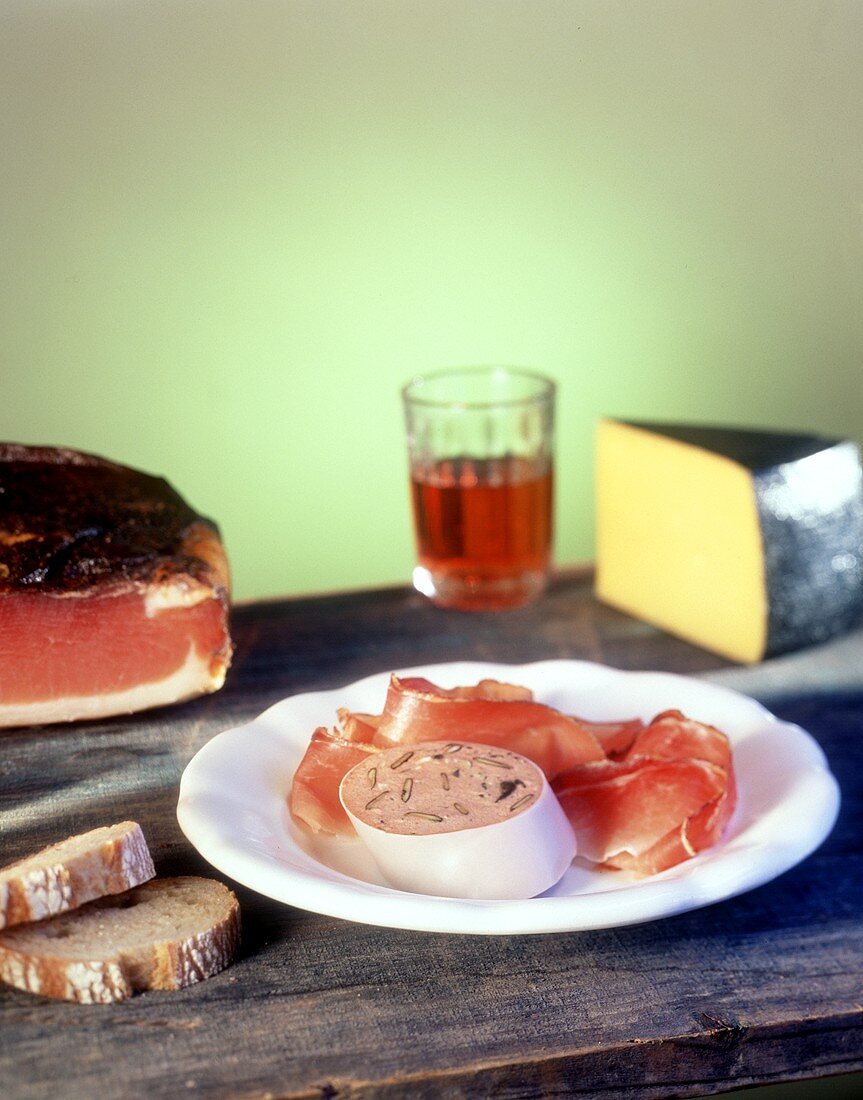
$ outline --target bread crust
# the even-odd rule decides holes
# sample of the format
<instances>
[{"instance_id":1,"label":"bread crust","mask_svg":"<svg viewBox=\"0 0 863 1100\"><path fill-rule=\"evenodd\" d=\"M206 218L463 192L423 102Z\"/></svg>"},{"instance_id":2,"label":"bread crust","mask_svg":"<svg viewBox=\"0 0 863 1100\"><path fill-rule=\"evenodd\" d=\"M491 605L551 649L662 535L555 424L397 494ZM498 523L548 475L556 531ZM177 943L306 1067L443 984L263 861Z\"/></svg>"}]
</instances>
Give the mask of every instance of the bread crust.
<instances>
[{"instance_id":1,"label":"bread crust","mask_svg":"<svg viewBox=\"0 0 863 1100\"><path fill-rule=\"evenodd\" d=\"M233 959L238 949L240 940L240 910L238 901L233 893L225 888L233 902L225 917L203 931L184 940L160 944L154 947L154 961L153 974L148 984L140 988L166 990L179 989L203 980L226 968Z\"/></svg>"},{"instance_id":2,"label":"bread crust","mask_svg":"<svg viewBox=\"0 0 863 1100\"><path fill-rule=\"evenodd\" d=\"M69 961L58 957L34 957L0 945L0 980L20 990L56 999L75 1001L79 1003L110 1003L131 997L133 990L121 968L114 963Z\"/></svg>"},{"instance_id":3,"label":"bread crust","mask_svg":"<svg viewBox=\"0 0 863 1100\"><path fill-rule=\"evenodd\" d=\"M197 933L171 941L156 940L142 949L120 949L105 958L82 961L62 956L63 939L53 939L46 935L44 952L27 951L14 943L14 933L0 937L0 980L24 991L80 1003L110 1003L128 998L136 991L180 989L214 975L229 965L237 951L240 939L240 909L235 895L224 885L213 880L186 878L156 879L140 889L151 892L162 892L175 883L206 882L213 895L211 919ZM104 921L110 923L110 909L105 909Z\"/></svg>"},{"instance_id":4,"label":"bread crust","mask_svg":"<svg viewBox=\"0 0 863 1100\"><path fill-rule=\"evenodd\" d=\"M78 907L96 898L121 893L154 877L155 868L141 828L136 822L126 821L110 827L97 829L52 846L43 851L0 870L0 929L24 923L43 920ZM62 853L62 845L71 842L85 846L73 852Z\"/></svg>"}]
</instances>

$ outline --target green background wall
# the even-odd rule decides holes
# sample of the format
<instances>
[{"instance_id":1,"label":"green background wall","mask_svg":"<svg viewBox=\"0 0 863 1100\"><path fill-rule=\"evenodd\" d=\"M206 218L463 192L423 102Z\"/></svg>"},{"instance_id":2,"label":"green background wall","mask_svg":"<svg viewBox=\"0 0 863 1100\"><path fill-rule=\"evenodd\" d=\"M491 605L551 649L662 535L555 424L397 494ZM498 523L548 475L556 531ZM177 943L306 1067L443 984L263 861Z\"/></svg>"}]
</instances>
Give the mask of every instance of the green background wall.
<instances>
[{"instance_id":1,"label":"green background wall","mask_svg":"<svg viewBox=\"0 0 863 1100\"><path fill-rule=\"evenodd\" d=\"M0 437L80 446L167 475L197 507L221 520L241 597L398 581L409 576L412 548L398 388L415 371L457 363L512 362L543 369L561 382L557 560L592 556L591 430L601 413L808 428L863 439L863 146L861 142L863 5L849 2L596 2L423 0L403 2L90 0L6 0L0 9Z\"/></svg>"}]
</instances>

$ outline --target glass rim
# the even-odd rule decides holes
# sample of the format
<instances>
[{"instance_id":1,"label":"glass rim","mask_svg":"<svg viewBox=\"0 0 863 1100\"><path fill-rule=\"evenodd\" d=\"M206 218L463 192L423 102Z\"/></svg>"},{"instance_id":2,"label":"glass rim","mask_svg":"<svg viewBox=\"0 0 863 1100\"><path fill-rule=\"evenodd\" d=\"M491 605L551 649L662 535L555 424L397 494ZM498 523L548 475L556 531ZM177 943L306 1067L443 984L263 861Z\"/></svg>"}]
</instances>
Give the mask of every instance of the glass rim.
<instances>
[{"instance_id":1,"label":"glass rim","mask_svg":"<svg viewBox=\"0 0 863 1100\"><path fill-rule=\"evenodd\" d=\"M529 369L501 364L443 368L413 377L400 391L404 403L423 407L461 411L523 406L553 401L558 384L547 376ZM485 400L436 399L414 394L414 388L439 379L467 375L488 375L499 372L531 380L541 384L541 388L531 396Z\"/></svg>"}]
</instances>

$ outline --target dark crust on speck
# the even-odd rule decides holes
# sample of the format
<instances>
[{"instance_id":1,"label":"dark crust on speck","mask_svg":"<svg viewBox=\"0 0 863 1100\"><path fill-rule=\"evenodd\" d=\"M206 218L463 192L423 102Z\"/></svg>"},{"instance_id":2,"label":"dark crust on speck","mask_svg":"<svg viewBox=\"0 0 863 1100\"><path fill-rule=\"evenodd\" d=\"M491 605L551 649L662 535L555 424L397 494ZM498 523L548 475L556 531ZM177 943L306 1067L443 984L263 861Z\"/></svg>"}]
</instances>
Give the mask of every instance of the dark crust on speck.
<instances>
[{"instance_id":1,"label":"dark crust on speck","mask_svg":"<svg viewBox=\"0 0 863 1100\"><path fill-rule=\"evenodd\" d=\"M219 577L211 562L194 551L218 540L218 529L213 522L196 514L165 480L91 455L67 449L0 443L0 595L29 594L64 596L98 593L114 594L154 585L173 584L214 587L225 602L227 577Z\"/></svg>"}]
</instances>

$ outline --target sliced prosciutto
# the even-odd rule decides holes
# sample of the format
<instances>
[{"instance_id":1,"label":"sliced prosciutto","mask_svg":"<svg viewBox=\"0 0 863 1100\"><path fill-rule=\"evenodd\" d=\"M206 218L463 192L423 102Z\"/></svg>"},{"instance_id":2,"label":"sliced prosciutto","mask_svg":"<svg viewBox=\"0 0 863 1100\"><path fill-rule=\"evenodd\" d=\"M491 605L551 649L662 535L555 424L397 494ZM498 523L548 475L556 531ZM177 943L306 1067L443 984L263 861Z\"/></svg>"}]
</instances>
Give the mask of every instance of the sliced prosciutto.
<instances>
[{"instance_id":1,"label":"sliced prosciutto","mask_svg":"<svg viewBox=\"0 0 863 1100\"><path fill-rule=\"evenodd\" d=\"M338 710L339 727L331 733L318 728L297 771L290 796L291 814L314 832L353 835L353 829L339 801L339 785L346 772L369 753L384 748L435 741L480 743L519 753L543 768L576 833L579 855L603 867L628 870L640 875L655 874L692 856L720 839L734 809L736 794L730 746L723 732L673 711L663 712L647 725L638 719L599 723L571 717L533 700L529 689L487 680L474 686L443 689L423 678L392 678L390 682L382 715Z\"/></svg>"},{"instance_id":2,"label":"sliced prosciutto","mask_svg":"<svg viewBox=\"0 0 863 1100\"><path fill-rule=\"evenodd\" d=\"M736 785L734 775L732 771L727 774L727 788L693 815L684 819L680 826L672 828L651 847L636 857L623 850L604 865L614 869L629 870L641 876L656 874L690 858L716 843L721 837L730 819L736 805Z\"/></svg>"},{"instance_id":3,"label":"sliced prosciutto","mask_svg":"<svg viewBox=\"0 0 863 1100\"><path fill-rule=\"evenodd\" d=\"M442 689L420 677L402 679L392 675L383 714L374 736L374 744L380 747L452 739L497 746L523 755L541 767L549 779L587 762L605 760L605 755L594 734L582 724L552 708L524 696L527 689L517 689L518 697L513 698L513 686L486 681L474 688Z\"/></svg>"},{"instance_id":4,"label":"sliced prosciutto","mask_svg":"<svg viewBox=\"0 0 863 1100\"><path fill-rule=\"evenodd\" d=\"M719 840L737 801L729 741L719 730L687 718L676 710L661 714L635 736L622 758L580 766L559 777L552 785L577 834L580 855L606 867L628 870L641 875L654 874L687 859Z\"/></svg>"},{"instance_id":5,"label":"sliced prosciutto","mask_svg":"<svg viewBox=\"0 0 863 1100\"><path fill-rule=\"evenodd\" d=\"M475 685L454 687L449 689L442 688L423 677L405 677L399 681L404 688L433 694L438 697L452 699L484 699L502 701L533 701L533 692L529 688L491 679L483 679Z\"/></svg>"},{"instance_id":6,"label":"sliced prosciutto","mask_svg":"<svg viewBox=\"0 0 863 1100\"><path fill-rule=\"evenodd\" d=\"M316 833L350 835L355 832L339 800L339 786L344 775L355 765L374 751L371 747L348 741L320 726L314 732L307 750L294 775L289 800L289 809L294 818Z\"/></svg>"},{"instance_id":7,"label":"sliced prosciutto","mask_svg":"<svg viewBox=\"0 0 863 1100\"><path fill-rule=\"evenodd\" d=\"M644 723L639 719L635 719L616 722L595 722L576 717L572 717L574 721L592 734L596 738L606 755L615 759L625 755L632 745L637 735L645 729Z\"/></svg>"},{"instance_id":8,"label":"sliced prosciutto","mask_svg":"<svg viewBox=\"0 0 863 1100\"><path fill-rule=\"evenodd\" d=\"M353 742L368 744L372 743L381 720L381 716L349 711L347 708L339 708L337 712L339 721L337 732L342 739Z\"/></svg>"},{"instance_id":9,"label":"sliced prosciutto","mask_svg":"<svg viewBox=\"0 0 863 1100\"><path fill-rule=\"evenodd\" d=\"M164 480L78 451L0 443L0 726L49 723L132 712L217 690L222 685L232 652L228 627L229 582L227 561L215 525L195 513Z\"/></svg>"},{"instance_id":10,"label":"sliced prosciutto","mask_svg":"<svg viewBox=\"0 0 863 1100\"><path fill-rule=\"evenodd\" d=\"M688 718L678 710L669 710L656 716L651 723L636 735L628 751L628 755L648 756L669 760L693 758L710 762L726 771L730 771L732 758L730 744L726 735L714 727Z\"/></svg>"}]
</instances>

